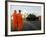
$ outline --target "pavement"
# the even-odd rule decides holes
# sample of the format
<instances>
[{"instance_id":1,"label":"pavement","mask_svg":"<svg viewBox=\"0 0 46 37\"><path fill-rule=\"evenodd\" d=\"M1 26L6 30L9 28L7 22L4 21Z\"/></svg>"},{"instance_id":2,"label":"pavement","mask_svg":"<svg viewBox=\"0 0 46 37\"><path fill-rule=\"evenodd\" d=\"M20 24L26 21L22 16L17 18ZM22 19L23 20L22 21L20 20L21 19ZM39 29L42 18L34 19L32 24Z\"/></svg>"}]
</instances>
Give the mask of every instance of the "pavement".
<instances>
[{"instance_id":1,"label":"pavement","mask_svg":"<svg viewBox=\"0 0 46 37\"><path fill-rule=\"evenodd\" d=\"M30 30L40 30L41 28L41 22L39 21L25 21L25 23L23 29L24 31L27 30L25 31Z\"/></svg>"}]
</instances>

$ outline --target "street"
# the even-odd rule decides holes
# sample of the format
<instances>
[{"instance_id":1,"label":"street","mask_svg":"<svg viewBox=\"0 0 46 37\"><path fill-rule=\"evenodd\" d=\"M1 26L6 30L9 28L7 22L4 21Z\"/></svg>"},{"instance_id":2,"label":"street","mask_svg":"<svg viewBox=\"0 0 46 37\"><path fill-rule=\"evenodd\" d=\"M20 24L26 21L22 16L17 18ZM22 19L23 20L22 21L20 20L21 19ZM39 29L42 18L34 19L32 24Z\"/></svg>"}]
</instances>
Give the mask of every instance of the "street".
<instances>
[{"instance_id":1,"label":"street","mask_svg":"<svg viewBox=\"0 0 46 37\"><path fill-rule=\"evenodd\" d=\"M29 30L40 30L41 29L41 25L40 21L25 21L24 28L23 30L25 31L26 29L26 31Z\"/></svg>"}]
</instances>

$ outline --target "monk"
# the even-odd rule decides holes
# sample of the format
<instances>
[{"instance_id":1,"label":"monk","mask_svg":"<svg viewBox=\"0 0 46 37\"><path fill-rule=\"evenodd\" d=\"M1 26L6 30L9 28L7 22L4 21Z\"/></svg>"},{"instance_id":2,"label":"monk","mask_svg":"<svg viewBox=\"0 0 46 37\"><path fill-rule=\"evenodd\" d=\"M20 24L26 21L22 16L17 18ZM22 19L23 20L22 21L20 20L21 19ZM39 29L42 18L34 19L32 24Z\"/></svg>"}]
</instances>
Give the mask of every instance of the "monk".
<instances>
[{"instance_id":1,"label":"monk","mask_svg":"<svg viewBox=\"0 0 46 37\"><path fill-rule=\"evenodd\" d=\"M17 30L17 13L15 9L14 12L12 16L13 16L13 29L16 30Z\"/></svg>"},{"instance_id":2,"label":"monk","mask_svg":"<svg viewBox=\"0 0 46 37\"><path fill-rule=\"evenodd\" d=\"M23 29L23 20L21 12L21 10L19 10L19 12L17 16L18 24L18 31L22 31Z\"/></svg>"}]
</instances>

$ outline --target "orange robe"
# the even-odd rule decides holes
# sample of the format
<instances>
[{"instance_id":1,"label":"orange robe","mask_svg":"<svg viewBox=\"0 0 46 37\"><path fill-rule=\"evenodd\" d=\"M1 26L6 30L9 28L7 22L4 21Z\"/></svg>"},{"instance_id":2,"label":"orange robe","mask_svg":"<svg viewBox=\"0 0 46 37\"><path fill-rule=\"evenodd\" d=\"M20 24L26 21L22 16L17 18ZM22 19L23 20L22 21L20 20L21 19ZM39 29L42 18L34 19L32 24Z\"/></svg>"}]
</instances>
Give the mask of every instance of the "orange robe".
<instances>
[{"instance_id":1,"label":"orange robe","mask_svg":"<svg viewBox=\"0 0 46 37\"><path fill-rule=\"evenodd\" d=\"M20 15L19 13L17 17L18 23L18 31L22 31L23 27L23 21L21 13Z\"/></svg>"},{"instance_id":2,"label":"orange robe","mask_svg":"<svg viewBox=\"0 0 46 37\"><path fill-rule=\"evenodd\" d=\"M17 27L17 14L13 14L13 28L16 29Z\"/></svg>"}]
</instances>

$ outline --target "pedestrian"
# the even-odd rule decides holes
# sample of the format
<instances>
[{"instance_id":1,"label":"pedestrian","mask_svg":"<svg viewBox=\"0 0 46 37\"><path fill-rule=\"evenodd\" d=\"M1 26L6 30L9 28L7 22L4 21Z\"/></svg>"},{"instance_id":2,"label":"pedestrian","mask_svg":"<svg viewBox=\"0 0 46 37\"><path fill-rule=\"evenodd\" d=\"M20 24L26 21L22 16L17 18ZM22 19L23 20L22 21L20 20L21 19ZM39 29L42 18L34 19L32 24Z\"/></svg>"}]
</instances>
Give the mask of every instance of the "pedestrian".
<instances>
[{"instance_id":1,"label":"pedestrian","mask_svg":"<svg viewBox=\"0 0 46 37\"><path fill-rule=\"evenodd\" d=\"M14 12L12 16L13 18L13 25L12 25L14 30L17 30L17 11L15 9Z\"/></svg>"},{"instance_id":2,"label":"pedestrian","mask_svg":"<svg viewBox=\"0 0 46 37\"><path fill-rule=\"evenodd\" d=\"M17 16L18 22L18 31L22 31L23 29L23 20L21 12L21 10L19 10L19 12Z\"/></svg>"}]
</instances>

